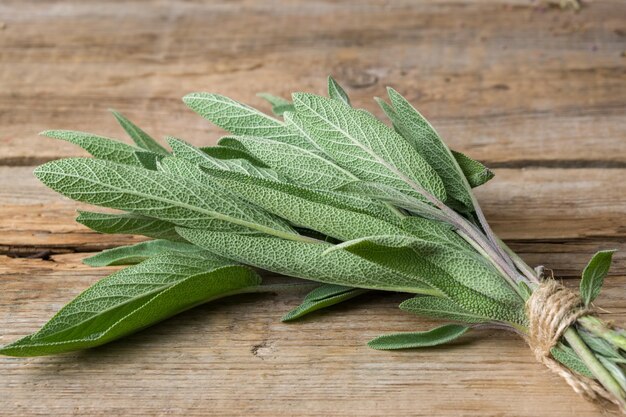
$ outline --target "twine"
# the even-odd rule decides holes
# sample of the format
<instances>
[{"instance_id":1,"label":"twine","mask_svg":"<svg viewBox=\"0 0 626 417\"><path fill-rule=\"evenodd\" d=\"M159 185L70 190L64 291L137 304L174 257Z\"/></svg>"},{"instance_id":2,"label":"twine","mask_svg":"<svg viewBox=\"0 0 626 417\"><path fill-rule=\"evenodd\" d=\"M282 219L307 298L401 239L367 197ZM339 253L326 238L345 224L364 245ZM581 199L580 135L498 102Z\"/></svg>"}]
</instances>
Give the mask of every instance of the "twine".
<instances>
[{"instance_id":1,"label":"twine","mask_svg":"<svg viewBox=\"0 0 626 417\"><path fill-rule=\"evenodd\" d=\"M529 322L529 334L527 341L537 360L543 364L554 373L559 375L579 394L592 401L608 401L620 405L618 400L595 380L573 372L554 359L551 355L551 349L557 345L564 332L581 316L595 314L594 310L585 306L578 294L572 291L553 280L546 280L538 286L526 303L526 311Z\"/></svg>"}]
</instances>

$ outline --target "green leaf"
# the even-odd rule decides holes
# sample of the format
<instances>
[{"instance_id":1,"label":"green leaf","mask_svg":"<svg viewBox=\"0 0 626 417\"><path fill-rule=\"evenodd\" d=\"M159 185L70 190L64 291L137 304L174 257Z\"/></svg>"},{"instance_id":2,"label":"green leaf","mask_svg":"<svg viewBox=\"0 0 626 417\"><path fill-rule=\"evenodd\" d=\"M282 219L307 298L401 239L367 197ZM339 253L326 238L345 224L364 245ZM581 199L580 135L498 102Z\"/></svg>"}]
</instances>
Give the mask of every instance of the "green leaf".
<instances>
[{"instance_id":1,"label":"green leaf","mask_svg":"<svg viewBox=\"0 0 626 417\"><path fill-rule=\"evenodd\" d=\"M448 324L427 331L419 332L411 332L391 334L380 336L368 342L368 346L374 349L381 350L410 349L415 348L430 347L445 344L455 340L467 332L469 327L460 325Z\"/></svg>"},{"instance_id":2,"label":"green leaf","mask_svg":"<svg viewBox=\"0 0 626 417\"><path fill-rule=\"evenodd\" d=\"M195 164L224 170L228 170L228 166L225 161L212 157L198 148L180 139L169 136L166 139L169 145L172 149L175 156L178 158L184 159Z\"/></svg>"},{"instance_id":3,"label":"green leaf","mask_svg":"<svg viewBox=\"0 0 626 417\"><path fill-rule=\"evenodd\" d=\"M176 228L185 239L209 251L236 261L280 274L326 283L353 287L433 295L439 295L441 292L434 290L415 277L408 277L354 255L346 251L336 251L332 253L324 254L332 245L325 242L301 242L279 239L264 235L243 235L194 229Z\"/></svg>"},{"instance_id":4,"label":"green leaf","mask_svg":"<svg viewBox=\"0 0 626 417\"><path fill-rule=\"evenodd\" d=\"M293 224L309 228L340 240L347 240L365 235L395 233L402 233L401 229L387 222L346 203L335 195L308 189L291 184L250 177L238 173L213 170L202 168L212 176L214 182L238 194L246 200L280 217L288 220Z\"/></svg>"},{"instance_id":5,"label":"green leaf","mask_svg":"<svg viewBox=\"0 0 626 417\"><path fill-rule=\"evenodd\" d=\"M318 189L331 190L342 186L357 179L355 176L315 152L297 147L284 142L260 138L238 137L230 139L229 143L236 142L251 155L295 183L307 187Z\"/></svg>"},{"instance_id":6,"label":"green leaf","mask_svg":"<svg viewBox=\"0 0 626 417\"><path fill-rule=\"evenodd\" d=\"M485 183L494 177L494 173L482 164L460 152L450 150L452 155L455 159L467 181L472 188L477 187ZM399 118L396 114L396 111L390 105L380 98L375 98L385 114L393 121ZM413 134L409 132L405 138L411 142L411 137ZM394 125L399 134L403 134L399 127Z\"/></svg>"},{"instance_id":7,"label":"green leaf","mask_svg":"<svg viewBox=\"0 0 626 417\"><path fill-rule=\"evenodd\" d=\"M233 224L240 226L286 238L308 240L295 232L283 221L248 203L231 192L212 184L205 185L170 174L117 164L106 161L82 158L69 158L46 163L35 170L35 175L45 184L56 191L75 200L153 217L182 226L203 228L231 230Z\"/></svg>"},{"instance_id":8,"label":"green leaf","mask_svg":"<svg viewBox=\"0 0 626 417\"><path fill-rule=\"evenodd\" d=\"M485 183L494 177L494 173L488 168L481 163L471 158L460 152L452 150L452 154L456 160L471 187L477 187Z\"/></svg>"},{"instance_id":9,"label":"green leaf","mask_svg":"<svg viewBox=\"0 0 626 417\"><path fill-rule=\"evenodd\" d=\"M297 145L305 140L282 122L251 107L221 95L208 93L193 93L182 98L186 105L203 117L225 130L235 135L271 138L277 140Z\"/></svg>"},{"instance_id":10,"label":"green leaf","mask_svg":"<svg viewBox=\"0 0 626 417\"><path fill-rule=\"evenodd\" d=\"M76 219L76 221L97 232L109 234L122 234L141 235L157 239L164 239L172 241L185 241L175 232L175 225L172 223L136 214L126 213L117 214L107 213L101 213L85 211L79 211L79 215Z\"/></svg>"},{"instance_id":11,"label":"green leaf","mask_svg":"<svg viewBox=\"0 0 626 417\"><path fill-rule=\"evenodd\" d=\"M268 93L259 93L256 95L262 98L269 102L272 106L272 112L277 116L281 116L286 111L293 111L294 107L292 103L287 100L280 97L275 96Z\"/></svg>"},{"instance_id":12,"label":"green leaf","mask_svg":"<svg viewBox=\"0 0 626 417\"><path fill-rule=\"evenodd\" d=\"M134 142L138 146L150 152L161 155L167 155L170 153L148 134L122 115L114 110L111 110L112 114Z\"/></svg>"},{"instance_id":13,"label":"green leaf","mask_svg":"<svg viewBox=\"0 0 626 417\"><path fill-rule=\"evenodd\" d=\"M605 251L599 251L594 255L585 268L582 274L582 278L580 284L580 293L585 305L589 305L600 293L604 279L608 274L611 264L613 254L616 250L609 250Z\"/></svg>"},{"instance_id":14,"label":"green leaf","mask_svg":"<svg viewBox=\"0 0 626 417\"><path fill-rule=\"evenodd\" d=\"M139 160L141 166L147 169L152 170L157 170L157 165L159 161L163 158L163 155L158 154L146 151L137 151L135 154L137 159Z\"/></svg>"},{"instance_id":15,"label":"green leaf","mask_svg":"<svg viewBox=\"0 0 626 417\"><path fill-rule=\"evenodd\" d=\"M140 149L113 139L89 133L75 131L59 130L48 130L40 133L41 135L52 138L64 140L75 144L79 146L96 158L128 165L139 166L141 165L135 154Z\"/></svg>"},{"instance_id":16,"label":"green leaf","mask_svg":"<svg viewBox=\"0 0 626 417\"><path fill-rule=\"evenodd\" d=\"M360 179L390 186L421 199L427 193L443 201L446 195L443 183L433 168L405 141L396 133L370 114L350 108L332 99L305 93L295 93L293 96L296 109L296 116L301 119L305 129L317 144L343 168L353 173Z\"/></svg>"},{"instance_id":17,"label":"green leaf","mask_svg":"<svg viewBox=\"0 0 626 417\"><path fill-rule=\"evenodd\" d=\"M277 173L270 169L257 166L246 159L220 159L212 157L207 153L179 139L168 137L168 142L173 149L176 157L183 159L197 165L227 171L240 172L250 176L275 180L279 180L283 179Z\"/></svg>"},{"instance_id":18,"label":"green leaf","mask_svg":"<svg viewBox=\"0 0 626 417\"><path fill-rule=\"evenodd\" d=\"M351 106L350 100L347 94L341 86L330 76L328 78L328 94L330 98L338 101L347 105L347 106Z\"/></svg>"},{"instance_id":19,"label":"green leaf","mask_svg":"<svg viewBox=\"0 0 626 417\"><path fill-rule=\"evenodd\" d=\"M406 194L390 186L374 182L356 181L342 186L338 190L355 194L378 200L402 209L414 214L432 219L443 221L448 221L448 218L437 208L415 197Z\"/></svg>"},{"instance_id":20,"label":"green leaf","mask_svg":"<svg viewBox=\"0 0 626 417\"><path fill-rule=\"evenodd\" d=\"M450 151L438 134L430 124L408 101L392 88L388 88L388 93L394 110L393 114L388 114L394 125L401 133L413 146L434 169L442 180L445 187L448 198L453 198L465 205L468 209L472 209L471 192L463 174Z\"/></svg>"},{"instance_id":21,"label":"green leaf","mask_svg":"<svg viewBox=\"0 0 626 417\"><path fill-rule=\"evenodd\" d=\"M137 243L136 244L104 250L96 255L83 259L83 263L94 267L98 267L118 265L128 265L140 263L149 258L167 252L180 252L199 253L206 252L201 249L188 243L176 242L160 239Z\"/></svg>"},{"instance_id":22,"label":"green leaf","mask_svg":"<svg viewBox=\"0 0 626 417\"><path fill-rule=\"evenodd\" d=\"M480 260L472 257L470 253L461 252L439 244L405 236L370 236L342 243L326 251L327 253L347 251L378 265L389 269L407 277L414 277L438 290L465 310L494 320L525 325L524 303L514 290L498 275L492 271Z\"/></svg>"},{"instance_id":23,"label":"green leaf","mask_svg":"<svg viewBox=\"0 0 626 417\"><path fill-rule=\"evenodd\" d=\"M252 164L261 167L267 168L267 166L257 159L242 149L237 149L225 144L221 146L200 147L199 149L211 157L222 160L243 159L247 160ZM220 143L223 140L228 139L228 137L220 139Z\"/></svg>"},{"instance_id":24,"label":"green leaf","mask_svg":"<svg viewBox=\"0 0 626 417\"><path fill-rule=\"evenodd\" d=\"M119 271L101 280L67 305L39 331L0 349L1 354L15 356L33 356L59 353L98 346L142 329L195 306L217 298L253 290L262 282L257 274L245 267L231 265L225 261L205 259L179 254L163 254Z\"/></svg>"},{"instance_id":25,"label":"green leaf","mask_svg":"<svg viewBox=\"0 0 626 417\"><path fill-rule=\"evenodd\" d=\"M338 285L327 284L319 287L309 293L304 299L302 304L282 317L282 322L292 321L310 313L326 307L331 306L350 299L367 292L369 290L360 289Z\"/></svg>"},{"instance_id":26,"label":"green leaf","mask_svg":"<svg viewBox=\"0 0 626 417\"><path fill-rule=\"evenodd\" d=\"M413 236L423 240L441 244L453 249L463 252L474 252L473 248L462 238L455 232L451 225L442 222L419 217L407 217L402 220L402 228Z\"/></svg>"},{"instance_id":27,"label":"green leaf","mask_svg":"<svg viewBox=\"0 0 626 417\"><path fill-rule=\"evenodd\" d=\"M584 376L591 378L596 378L587 367L584 362L580 359L573 349L560 342L556 346L550 350L552 356L559 362L568 368Z\"/></svg>"},{"instance_id":28,"label":"green leaf","mask_svg":"<svg viewBox=\"0 0 626 417\"><path fill-rule=\"evenodd\" d=\"M283 112L283 118L288 129L299 138L297 141L293 141L287 142L293 145L301 148L316 152L320 155L329 158L316 142L310 131L308 131L300 117L295 112L295 105L294 108L294 112L290 111Z\"/></svg>"},{"instance_id":29,"label":"green leaf","mask_svg":"<svg viewBox=\"0 0 626 417\"><path fill-rule=\"evenodd\" d=\"M399 309L421 316L470 323L479 323L489 321L489 318L468 311L460 307L455 303L449 299L436 297L422 296L418 296L405 301L399 305Z\"/></svg>"}]
</instances>

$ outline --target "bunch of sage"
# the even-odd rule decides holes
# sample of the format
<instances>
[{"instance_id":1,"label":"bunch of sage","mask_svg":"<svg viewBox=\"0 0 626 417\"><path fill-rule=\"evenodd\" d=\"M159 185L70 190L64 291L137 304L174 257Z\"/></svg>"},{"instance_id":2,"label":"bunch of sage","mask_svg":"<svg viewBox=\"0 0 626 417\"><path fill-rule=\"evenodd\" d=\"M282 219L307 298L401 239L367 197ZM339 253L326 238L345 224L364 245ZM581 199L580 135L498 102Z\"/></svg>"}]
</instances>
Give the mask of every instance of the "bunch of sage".
<instances>
[{"instance_id":1,"label":"bunch of sage","mask_svg":"<svg viewBox=\"0 0 626 417\"><path fill-rule=\"evenodd\" d=\"M68 304L40 330L0 349L1 354L17 356L47 355L94 347L114 340L204 302L241 293L278 291L291 285L263 285L256 268L320 283L282 320L289 321L372 290L408 293L410 297L399 306L402 311L450 322L432 330L379 336L368 344L375 349L417 348L448 343L477 328L494 328L517 332L529 343L538 360L566 378L576 390L592 398L605 398L624 408L626 401L626 333L598 319L592 306L610 266L612 251L597 252L582 274L579 295L544 277L515 254L493 233L472 190L490 180L494 174L478 161L448 148L433 127L396 90L388 89L389 102L377 99L392 128L366 111L353 108L345 91L330 77L327 97L296 92L290 101L267 94L260 95L271 103L275 118L219 94L191 93L182 99L192 110L232 134L220 139L217 146L198 148L174 137L167 137L168 150L121 114L113 113L135 145L88 133L69 131L45 131L42 135L75 143L95 158L70 158L44 163L34 173L44 184L71 199L123 211L118 213L81 211L76 221L100 233L140 234L152 239L135 245L106 250L84 261L91 266L129 265L96 283Z\"/></svg>"}]
</instances>

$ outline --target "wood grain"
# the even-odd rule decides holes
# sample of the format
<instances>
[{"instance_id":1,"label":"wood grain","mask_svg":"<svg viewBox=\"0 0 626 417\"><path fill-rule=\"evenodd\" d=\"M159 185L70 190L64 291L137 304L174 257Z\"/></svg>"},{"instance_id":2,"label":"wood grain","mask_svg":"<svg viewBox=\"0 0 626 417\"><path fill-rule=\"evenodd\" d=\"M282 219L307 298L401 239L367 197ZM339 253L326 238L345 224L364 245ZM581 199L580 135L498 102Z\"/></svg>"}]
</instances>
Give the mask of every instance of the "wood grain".
<instances>
[{"instance_id":1,"label":"wood grain","mask_svg":"<svg viewBox=\"0 0 626 417\"><path fill-rule=\"evenodd\" d=\"M450 347L400 352L380 352L369 349L364 343L383 333L424 328L436 324L400 311L395 306L407 296L371 294L318 313L304 320L290 324L280 323L280 316L299 303L302 293L276 295L235 297L197 308L128 338L94 350L51 357L26 359L0 358L3 376L0 380L0 391L10 395L1 401L4 409L19 410L22 415L85 414L161 415L165 414L208 415L303 416L386 415L447 416L456 414L482 416L595 415L599 410L573 393L569 387L534 361L523 341L513 335L482 331L466 337ZM13 324L0 335L1 344L33 331L68 300L112 269L91 269L78 263L80 255L55 255L51 261L4 258L1 266L3 295L0 301L0 322ZM597 303L610 312L604 317L620 321L626 320L623 296L626 285L626 276L612 276ZM34 401L36 393L46 393L43 401Z\"/></svg>"},{"instance_id":2,"label":"wood grain","mask_svg":"<svg viewBox=\"0 0 626 417\"><path fill-rule=\"evenodd\" d=\"M626 3L619 0L587 1L578 13L527 0L431 1L211 1L58 1L6 0L0 3L0 304L0 344L33 332L66 302L113 269L90 269L79 262L92 251L140 241L141 237L96 235L73 221L78 205L47 190L30 175L35 165L56 158L84 154L70 144L36 136L43 129L75 129L123 138L107 108L118 109L155 136L175 135L204 146L215 142L222 132L185 108L179 97L191 91L215 91L269 110L254 93L264 91L285 96L296 90L323 92L325 75L333 74L347 89L355 103L381 115L371 98L384 95L388 83L405 95L429 118L451 146L495 167L496 179L476 192L495 231L532 265L545 264L559 277L576 278L594 250L617 248L615 263L599 303L610 319L626 322L626 226L626 118ZM366 347L364 342L382 333L423 328L433 324L397 310L402 295L370 294L289 325L280 323L280 316L298 303L302 294L236 297L194 309L126 339L91 351L34 359L0 358L0 415L397 416L598 416L607 414L579 397L563 382L535 362L524 343L513 335L493 333L471 335L452 347L405 352L375 352Z\"/></svg>"}]
</instances>

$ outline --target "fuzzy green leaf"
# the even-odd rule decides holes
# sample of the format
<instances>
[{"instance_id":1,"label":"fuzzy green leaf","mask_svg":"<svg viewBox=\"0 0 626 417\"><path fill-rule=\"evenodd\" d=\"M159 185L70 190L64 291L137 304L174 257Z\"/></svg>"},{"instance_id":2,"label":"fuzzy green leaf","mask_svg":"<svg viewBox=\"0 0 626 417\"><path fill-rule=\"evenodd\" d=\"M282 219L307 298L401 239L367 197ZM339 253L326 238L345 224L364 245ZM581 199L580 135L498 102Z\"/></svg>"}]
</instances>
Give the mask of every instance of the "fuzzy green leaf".
<instances>
[{"instance_id":1,"label":"fuzzy green leaf","mask_svg":"<svg viewBox=\"0 0 626 417\"><path fill-rule=\"evenodd\" d=\"M594 255L585 268L582 274L582 278L580 284L580 293L585 305L589 305L600 293L604 279L608 274L611 264L613 254L616 250L609 250L605 251L599 251Z\"/></svg>"},{"instance_id":2,"label":"fuzzy green leaf","mask_svg":"<svg viewBox=\"0 0 626 417\"><path fill-rule=\"evenodd\" d=\"M193 245L186 243L157 239L136 244L104 250L96 255L83 259L83 263L94 267L98 267L118 265L127 265L136 264L154 256L167 252L179 252L200 253L205 251Z\"/></svg>"},{"instance_id":3,"label":"fuzzy green leaf","mask_svg":"<svg viewBox=\"0 0 626 417\"><path fill-rule=\"evenodd\" d=\"M347 94L343 88L330 76L328 78L328 94L330 98L346 104L347 106L351 106L350 100Z\"/></svg>"},{"instance_id":4,"label":"fuzzy green leaf","mask_svg":"<svg viewBox=\"0 0 626 417\"><path fill-rule=\"evenodd\" d=\"M284 123L249 106L218 94L204 93L193 93L182 98L186 105L203 117L227 131L235 135L271 138L293 144L297 146L305 141L298 133L288 127Z\"/></svg>"},{"instance_id":5,"label":"fuzzy green leaf","mask_svg":"<svg viewBox=\"0 0 626 417\"><path fill-rule=\"evenodd\" d=\"M346 251L362 257L376 264L408 277L412 276L437 289L465 310L495 320L525 325L524 303L515 291L478 259L472 257L470 253L465 253L453 250L443 245L403 236L370 236L342 243L331 248L327 253ZM478 281L475 277L482 277Z\"/></svg>"},{"instance_id":6,"label":"fuzzy green leaf","mask_svg":"<svg viewBox=\"0 0 626 417\"><path fill-rule=\"evenodd\" d=\"M154 139L144 131L137 126L121 114L111 109L112 114L134 142L138 146L150 152L161 155L167 155L170 153Z\"/></svg>"},{"instance_id":7,"label":"fuzzy green leaf","mask_svg":"<svg viewBox=\"0 0 626 417\"><path fill-rule=\"evenodd\" d=\"M293 94L296 116L301 119L305 130L309 133L315 142L342 167L356 175L359 179L385 184L421 199L425 192L443 201L446 196L443 183L433 168L407 143L396 133L370 114L350 108L332 99L305 93Z\"/></svg>"},{"instance_id":8,"label":"fuzzy green leaf","mask_svg":"<svg viewBox=\"0 0 626 417\"><path fill-rule=\"evenodd\" d=\"M48 130L40 133L41 135L52 138L64 140L77 145L96 158L128 165L141 166L140 162L137 158L135 153L142 150L114 139L83 132L62 130Z\"/></svg>"},{"instance_id":9,"label":"fuzzy green leaf","mask_svg":"<svg viewBox=\"0 0 626 417\"><path fill-rule=\"evenodd\" d=\"M444 183L448 198L453 198L465 205L468 209L472 208L471 192L463 174L450 151L438 134L426 119L403 97L392 88L388 88L388 93L395 112L389 115L394 125L401 133L435 170Z\"/></svg>"},{"instance_id":10,"label":"fuzzy green leaf","mask_svg":"<svg viewBox=\"0 0 626 417\"><path fill-rule=\"evenodd\" d=\"M243 159L247 160L252 164L261 167L267 168L267 166L259 160L254 157L242 149L237 149L233 147L229 146L225 143L226 144L218 146L202 147L198 148L211 157L222 160ZM226 138L227 141L228 137L220 139L220 142Z\"/></svg>"},{"instance_id":11,"label":"fuzzy green leaf","mask_svg":"<svg viewBox=\"0 0 626 417\"><path fill-rule=\"evenodd\" d=\"M185 241L175 232L175 225L172 223L136 214L126 213L117 214L107 213L101 213L85 211L79 211L79 215L76 219L76 221L97 232L109 234L122 234L141 235L157 239L164 239L172 241Z\"/></svg>"},{"instance_id":12,"label":"fuzzy green leaf","mask_svg":"<svg viewBox=\"0 0 626 417\"><path fill-rule=\"evenodd\" d=\"M106 207L128 211L153 217L182 226L191 227L231 230L233 224L291 239L303 238L281 220L246 202L232 193L215 185L203 186L197 182L166 173L112 163L107 161L81 158L69 158L46 163L35 170L35 174L44 184L66 196L76 200Z\"/></svg>"},{"instance_id":13,"label":"fuzzy green leaf","mask_svg":"<svg viewBox=\"0 0 626 417\"><path fill-rule=\"evenodd\" d=\"M334 238L344 240L372 234L402 233L402 230L388 222L347 204L335 195L312 190L285 183L280 183L259 178L253 178L237 173L205 169L218 184L238 194L246 200L294 224L312 229Z\"/></svg>"},{"instance_id":14,"label":"fuzzy green leaf","mask_svg":"<svg viewBox=\"0 0 626 417\"><path fill-rule=\"evenodd\" d=\"M339 188L339 190L359 195L378 200L402 209L414 214L432 219L443 221L447 221L447 218L441 211L430 204L410 195L408 195L390 186L374 182L356 181L347 184Z\"/></svg>"},{"instance_id":15,"label":"fuzzy green leaf","mask_svg":"<svg viewBox=\"0 0 626 417\"><path fill-rule=\"evenodd\" d=\"M452 154L456 160L471 187L477 187L485 183L494 177L494 173L488 168L481 163L471 158L460 152L452 150Z\"/></svg>"},{"instance_id":16,"label":"fuzzy green leaf","mask_svg":"<svg viewBox=\"0 0 626 417\"><path fill-rule=\"evenodd\" d=\"M436 297L422 296L418 296L405 301L399 305L399 309L421 316L470 323L477 323L489 321L489 318L470 312L460 307L455 303L449 299Z\"/></svg>"},{"instance_id":17,"label":"fuzzy green leaf","mask_svg":"<svg viewBox=\"0 0 626 417\"><path fill-rule=\"evenodd\" d=\"M419 217L407 217L402 220L402 228L413 236L426 241L437 243L462 252L474 252L473 248L455 232L451 225L437 221Z\"/></svg>"},{"instance_id":18,"label":"fuzzy green leaf","mask_svg":"<svg viewBox=\"0 0 626 417\"><path fill-rule=\"evenodd\" d=\"M353 298L369 291L367 290L331 284L327 284L319 287L309 293L304 299L302 304L282 317L282 322L292 321L310 313L339 303Z\"/></svg>"},{"instance_id":19,"label":"fuzzy green leaf","mask_svg":"<svg viewBox=\"0 0 626 417\"><path fill-rule=\"evenodd\" d=\"M256 95L262 98L269 102L272 106L272 112L277 116L282 116L285 111L293 111L294 107L292 103L285 99L266 93L259 93Z\"/></svg>"},{"instance_id":20,"label":"fuzzy green leaf","mask_svg":"<svg viewBox=\"0 0 626 417\"><path fill-rule=\"evenodd\" d=\"M140 163L141 166L147 169L152 170L156 170L158 162L164 157L163 155L150 152L146 151L138 151L134 153L136 157Z\"/></svg>"},{"instance_id":21,"label":"fuzzy green leaf","mask_svg":"<svg viewBox=\"0 0 626 417\"><path fill-rule=\"evenodd\" d=\"M354 175L338 166L318 153L297 147L284 142L261 138L237 137L232 139L228 143L235 141L244 149L266 165L288 178L295 183L303 186L317 189L330 190L338 188L357 179Z\"/></svg>"},{"instance_id":22,"label":"fuzzy green leaf","mask_svg":"<svg viewBox=\"0 0 626 417\"><path fill-rule=\"evenodd\" d=\"M35 356L52 354L98 346L139 330L200 304L218 298L252 290L260 285L261 280L254 272L244 267L232 265L225 261L199 258L178 254L163 254L119 271L101 280L66 306L39 331L0 349L0 354L15 356Z\"/></svg>"},{"instance_id":23,"label":"fuzzy green leaf","mask_svg":"<svg viewBox=\"0 0 626 417\"><path fill-rule=\"evenodd\" d=\"M353 287L434 295L441 295L439 291L433 289L416 278L402 275L382 266L377 265L345 251L337 251L327 254L323 253L334 245L324 242L311 243L279 239L263 235L246 235L179 228L177 230L185 239L213 253L253 266L273 272L295 277L326 283Z\"/></svg>"},{"instance_id":24,"label":"fuzzy green leaf","mask_svg":"<svg viewBox=\"0 0 626 417\"><path fill-rule=\"evenodd\" d=\"M264 178L274 180L281 180L281 178L277 173L270 169L257 166L246 159L221 159L212 157L207 153L179 139L168 137L168 142L174 151L175 156L190 162L194 164L226 171L240 172L255 177Z\"/></svg>"},{"instance_id":25,"label":"fuzzy green leaf","mask_svg":"<svg viewBox=\"0 0 626 417\"><path fill-rule=\"evenodd\" d=\"M467 332L469 327L460 325L448 324L423 332L412 332L391 334L380 336L368 342L368 346L374 349L381 350L410 349L415 348L430 347L445 344L455 340Z\"/></svg>"},{"instance_id":26,"label":"fuzzy green leaf","mask_svg":"<svg viewBox=\"0 0 626 417\"><path fill-rule=\"evenodd\" d=\"M580 359L574 350L568 346L565 345L559 341L558 345L551 349L551 354L555 359L568 368L580 374L589 378L596 378L593 374L587 367L584 362Z\"/></svg>"},{"instance_id":27,"label":"fuzzy green leaf","mask_svg":"<svg viewBox=\"0 0 626 417\"><path fill-rule=\"evenodd\" d=\"M482 164L460 152L450 150L452 155L456 161L469 184L472 188L477 187L485 183L494 177L494 173ZM379 104L383 111L392 121L397 120L400 118L396 113L395 109L383 100L378 98L376 98L377 103ZM411 137L416 134L412 132L408 132L404 138L415 145L415 142L412 142ZM395 129L402 135L404 134L401 129L394 124Z\"/></svg>"}]
</instances>

